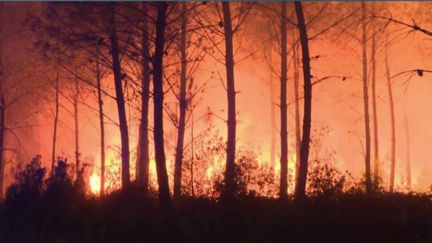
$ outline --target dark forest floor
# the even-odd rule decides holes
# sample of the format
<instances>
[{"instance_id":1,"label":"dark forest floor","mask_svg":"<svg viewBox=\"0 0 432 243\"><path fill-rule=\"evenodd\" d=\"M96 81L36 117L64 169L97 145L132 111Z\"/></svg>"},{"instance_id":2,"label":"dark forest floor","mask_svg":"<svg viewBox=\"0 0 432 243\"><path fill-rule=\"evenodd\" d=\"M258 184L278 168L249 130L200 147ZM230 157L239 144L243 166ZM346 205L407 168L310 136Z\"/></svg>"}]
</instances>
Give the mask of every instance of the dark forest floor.
<instances>
[{"instance_id":1,"label":"dark forest floor","mask_svg":"<svg viewBox=\"0 0 432 243\"><path fill-rule=\"evenodd\" d=\"M229 205L205 199L186 198L175 201L172 209L161 209L156 200L145 200L136 192L122 193L118 192L101 199L80 199L64 197L57 197L48 201L40 199L10 205L6 203L0 207L0 242L432 242L432 202L428 196L394 194L379 194L368 196L361 194L346 194L334 199L309 199L298 205L291 201L283 202L263 198L245 197Z\"/></svg>"}]
</instances>

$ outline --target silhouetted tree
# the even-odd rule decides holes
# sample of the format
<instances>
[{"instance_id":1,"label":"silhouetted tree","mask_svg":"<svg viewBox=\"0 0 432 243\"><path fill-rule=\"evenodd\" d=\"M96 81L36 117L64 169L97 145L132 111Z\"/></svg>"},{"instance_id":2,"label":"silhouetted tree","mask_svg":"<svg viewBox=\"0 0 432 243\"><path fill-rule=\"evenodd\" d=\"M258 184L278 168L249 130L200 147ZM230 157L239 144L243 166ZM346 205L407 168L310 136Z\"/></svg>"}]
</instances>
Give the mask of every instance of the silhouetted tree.
<instances>
[{"instance_id":1,"label":"silhouetted tree","mask_svg":"<svg viewBox=\"0 0 432 243\"><path fill-rule=\"evenodd\" d=\"M271 127L270 156L270 163L274 169L276 157L276 137L277 133L276 124L276 112L275 99L275 95L273 76L270 71L269 82L269 88L270 96L269 94L270 102L270 119Z\"/></svg>"},{"instance_id":2,"label":"silhouetted tree","mask_svg":"<svg viewBox=\"0 0 432 243\"><path fill-rule=\"evenodd\" d=\"M5 98L4 81L5 77L4 72L5 72L1 56L1 51L0 53L0 199L2 198L3 194L3 188L5 173L5 161L4 157L5 153L4 151L5 145L6 119L6 105Z\"/></svg>"},{"instance_id":3,"label":"silhouetted tree","mask_svg":"<svg viewBox=\"0 0 432 243\"><path fill-rule=\"evenodd\" d=\"M276 127L276 111L275 88L274 77L279 78L280 75L276 75L273 68L274 64L273 53L273 40L264 43L263 50L264 54L266 58L266 63L268 67L267 71L268 73L268 79L264 80L267 82L269 91L270 123L271 130L270 133L270 163L272 168L274 169L276 161L276 137L278 133L278 129ZM258 26L264 31L265 29L268 33L269 37L275 36L275 32L274 28L268 28L269 25L271 25L274 19L274 14L271 14L262 25ZM259 5L262 9L270 8L270 6L266 5ZM271 13L274 11L272 7L269 12Z\"/></svg>"},{"instance_id":4,"label":"silhouetted tree","mask_svg":"<svg viewBox=\"0 0 432 243\"><path fill-rule=\"evenodd\" d=\"M182 3L181 24L180 50L181 56L180 84L179 105L179 111L180 109L178 124L177 142L176 147L175 162L174 185L174 197L180 196L181 192L181 179L183 158L184 140L185 129L186 119L186 112L188 105L188 101L186 97L187 75L187 21L188 23L187 14L187 10L186 3Z\"/></svg>"},{"instance_id":5,"label":"silhouetted tree","mask_svg":"<svg viewBox=\"0 0 432 243\"><path fill-rule=\"evenodd\" d=\"M75 131L74 129L75 135L75 176L78 177L80 165L80 161L79 136L79 130L80 132L79 123L79 96L80 94L79 81L76 77L75 79L75 92L73 100L74 112L74 119Z\"/></svg>"},{"instance_id":6,"label":"silhouetted tree","mask_svg":"<svg viewBox=\"0 0 432 243\"><path fill-rule=\"evenodd\" d=\"M137 157L136 173L138 184L142 186L145 194L147 194L148 190L149 180L149 125L148 118L149 110L150 88L150 76L151 72L150 67L150 52L149 48L150 44L149 35L149 18L147 15L148 8L146 3L142 3L142 9L144 13L142 24L141 51L141 113L139 133Z\"/></svg>"},{"instance_id":7,"label":"silhouetted tree","mask_svg":"<svg viewBox=\"0 0 432 243\"><path fill-rule=\"evenodd\" d=\"M309 146L310 144L311 117L312 101L312 86L311 79L310 60L307 30L304 17L303 10L301 2L296 1L294 3L297 20L297 25L299 33L302 52L303 73L304 83L304 102L303 125L302 138L300 150L300 160L299 175L298 180L296 184L295 195L295 199L299 200L303 199L306 195L305 193L308 169Z\"/></svg>"},{"instance_id":8,"label":"silhouetted tree","mask_svg":"<svg viewBox=\"0 0 432 243\"><path fill-rule=\"evenodd\" d=\"M390 111L391 133L391 145L390 164L391 168L390 169L390 183L389 188L390 192L394 192L394 178L395 174L396 146L396 137L395 114L393 96L392 84L391 79L390 68L388 58L388 36L386 37L385 54L385 72L387 81L387 85L389 100Z\"/></svg>"},{"instance_id":9,"label":"silhouetted tree","mask_svg":"<svg viewBox=\"0 0 432 243\"><path fill-rule=\"evenodd\" d=\"M56 158L56 153L57 137L57 133L59 117L59 107L60 103L59 98L59 74L57 70L56 74L55 83L55 111L54 115L53 134L52 145L51 164L51 174L54 173L54 170Z\"/></svg>"},{"instance_id":10,"label":"silhouetted tree","mask_svg":"<svg viewBox=\"0 0 432 243\"><path fill-rule=\"evenodd\" d=\"M5 141L6 121L6 108L4 83L5 75L5 70L4 65L2 59L2 50L0 50L0 199L4 198L3 197L3 191L5 175L5 154L4 150L5 146ZM3 23L0 23L0 34L4 33ZM2 5L0 5L0 13L2 17L4 9ZM0 20L4 20L1 17Z\"/></svg>"},{"instance_id":11,"label":"silhouetted tree","mask_svg":"<svg viewBox=\"0 0 432 243\"><path fill-rule=\"evenodd\" d=\"M51 49L58 54L68 54L63 56L61 66L69 72L74 73L74 78L78 77L81 81L90 82L94 88L96 85L77 73L64 63L64 59L69 59L76 60L80 58L93 59L94 55L95 46L100 46L99 57L100 63L112 70L114 78L115 97L109 96L116 100L121 142L121 154L122 160L121 167L122 187L127 187L130 181L129 164L129 137L125 106L125 99L123 89L126 76L122 69L122 64L120 61L120 55L127 54L126 47L122 44L126 25L122 25L117 19L124 16L117 13L123 11L127 11L119 4L115 3L103 5L98 4L86 3L66 4L56 3L54 4L48 4L44 17L39 18L35 18L36 31L40 32L41 40L45 42L45 46L53 46Z\"/></svg>"},{"instance_id":12,"label":"silhouetted tree","mask_svg":"<svg viewBox=\"0 0 432 243\"><path fill-rule=\"evenodd\" d=\"M207 24L201 24L207 41L208 39L214 48L204 48L206 53L214 58L220 63L224 65L226 77L226 85L221 76L220 79L226 92L227 98L227 149L224 179L224 183L225 189L221 196L222 201L231 201L235 197L233 177L235 160L236 146L236 102L235 77L234 73L236 61L234 59L234 38L246 20L251 9L252 5L248 3L237 3L219 2L211 5L213 12L205 12L207 15L202 17L200 22L207 22ZM223 42L224 48L219 47ZM220 56L213 55L217 52ZM241 46L240 44L236 49ZM221 38L215 38L216 36Z\"/></svg>"},{"instance_id":13,"label":"silhouetted tree","mask_svg":"<svg viewBox=\"0 0 432 243\"><path fill-rule=\"evenodd\" d=\"M202 20L198 15L206 4L200 3L191 3L189 4L184 3L173 6L171 21L171 25L166 28L170 30L169 36L173 38L166 38L167 46L174 46L177 48L171 48L178 57L178 62L175 62L176 69L172 73L177 81L171 84L168 77L167 80L176 101L174 109L166 102L165 105L166 113L176 129L177 138L175 146L174 163L174 197L180 196L183 190L182 183L184 156L184 149L190 144L185 144L185 133L188 126L192 131L194 124L192 115L192 111L202 99L196 96L203 94L208 81L198 83L194 83L194 75L205 56L203 53L211 51L215 47L207 42L208 40L204 29L209 27L207 24L203 24ZM168 64L165 69L165 73L170 73ZM210 80L214 76L213 71L210 75Z\"/></svg>"},{"instance_id":14,"label":"silhouetted tree","mask_svg":"<svg viewBox=\"0 0 432 243\"><path fill-rule=\"evenodd\" d=\"M262 50L266 61L267 67L268 77L264 79L268 87L269 95L269 104L270 114L269 118L270 126L270 164L273 169L275 168L276 158L276 138L278 135L277 123L276 118L276 113L275 84L274 78L281 78L276 73L273 67L274 66L273 49L273 40L271 39L265 42L264 42ZM260 4L257 9L263 9L262 11L270 10L269 13L269 17L264 21L258 25L259 31L264 31L268 32L268 36L271 38L275 36L274 32L279 31L274 28L268 28L268 26L272 24L274 19L274 15L273 12L277 12L272 8L272 6Z\"/></svg>"},{"instance_id":15,"label":"silhouetted tree","mask_svg":"<svg viewBox=\"0 0 432 243\"><path fill-rule=\"evenodd\" d=\"M166 15L168 4L169 3L163 2L157 4L156 34L155 45L155 52L153 65L154 105L154 135L155 155L157 175L159 190L159 198L160 204L164 207L171 207L171 199L169 190L168 177L166 167L166 162L164 144L163 117L163 101L164 97L163 86L163 63L165 39Z\"/></svg>"},{"instance_id":16,"label":"silhouetted tree","mask_svg":"<svg viewBox=\"0 0 432 243\"><path fill-rule=\"evenodd\" d=\"M294 87L294 91L295 119L295 137L296 159L296 163L295 180L296 182L299 174L300 157L301 137L301 133L300 110L300 103L299 76L299 64L298 45L294 41L293 46L293 66L294 72L293 79Z\"/></svg>"},{"instance_id":17,"label":"silhouetted tree","mask_svg":"<svg viewBox=\"0 0 432 243\"><path fill-rule=\"evenodd\" d=\"M377 44L376 35L377 35L376 30L376 24L373 18L370 24L372 28L371 51L371 75L372 107L373 130L374 150L374 184L376 185L378 180L379 174L379 167L380 163L379 152L379 145L378 122L377 105L376 82L376 48ZM374 13L375 11L375 3L371 3L372 5L371 12Z\"/></svg>"},{"instance_id":18,"label":"silhouetted tree","mask_svg":"<svg viewBox=\"0 0 432 243\"><path fill-rule=\"evenodd\" d=\"M127 120L126 116L125 101L123 91L123 83L122 85L123 75L120 60L120 51L118 42L116 22L116 6L114 2L109 9L109 13L110 17L109 19L110 23L109 35L111 51L112 62L112 66L114 77L115 85L116 101L119 119L120 130L121 140L121 150L122 166L121 170L122 186L123 188L128 187L130 182L129 159L129 140Z\"/></svg>"},{"instance_id":19,"label":"silhouetted tree","mask_svg":"<svg viewBox=\"0 0 432 243\"><path fill-rule=\"evenodd\" d=\"M100 67L99 52L99 48L97 48L96 52L95 63L96 85L97 92L98 108L98 113L100 129L100 152L101 156L100 167L101 165L100 172L100 195L103 196L105 192L105 156L105 135L104 112L103 104L102 89L102 77Z\"/></svg>"},{"instance_id":20,"label":"silhouetted tree","mask_svg":"<svg viewBox=\"0 0 432 243\"><path fill-rule=\"evenodd\" d=\"M366 6L364 2L361 3L362 21L362 37L361 41L362 49L362 68L363 90L364 111L365 133L365 176L366 190L369 194L372 190L372 186L371 173L370 162L371 158L370 153L370 133L369 110L368 87L368 82L367 59L367 35L366 37L367 32L366 25L367 27L366 12Z\"/></svg>"},{"instance_id":21,"label":"silhouetted tree","mask_svg":"<svg viewBox=\"0 0 432 243\"><path fill-rule=\"evenodd\" d=\"M222 195L223 198L228 201L234 199L234 179L235 161L236 139L236 102L235 95L236 97L234 74L233 32L232 28L230 2L222 2L223 16L223 23L225 39L225 57L226 79L228 107L227 132L227 151L225 175L225 189Z\"/></svg>"},{"instance_id":22,"label":"silhouetted tree","mask_svg":"<svg viewBox=\"0 0 432 243\"><path fill-rule=\"evenodd\" d=\"M287 192L288 160L288 142L287 119L287 74L288 64L287 59L288 55L287 50L287 27L286 20L287 16L286 13L287 3L282 1L281 6L281 10L280 21L281 27L280 31L281 39L281 45L281 67L280 90L280 110L281 128L280 135L281 141L280 168L280 187L279 198L283 200L287 198Z\"/></svg>"}]
</instances>

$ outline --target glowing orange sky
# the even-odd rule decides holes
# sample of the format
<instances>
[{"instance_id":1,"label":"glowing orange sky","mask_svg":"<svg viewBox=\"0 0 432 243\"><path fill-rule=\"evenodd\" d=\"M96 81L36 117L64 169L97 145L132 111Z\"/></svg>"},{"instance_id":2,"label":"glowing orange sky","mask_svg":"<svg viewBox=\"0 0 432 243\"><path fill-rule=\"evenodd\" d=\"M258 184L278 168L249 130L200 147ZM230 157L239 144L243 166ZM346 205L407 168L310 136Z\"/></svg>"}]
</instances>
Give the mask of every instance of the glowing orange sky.
<instances>
[{"instance_id":1,"label":"glowing orange sky","mask_svg":"<svg viewBox=\"0 0 432 243\"><path fill-rule=\"evenodd\" d=\"M364 162L361 145L358 138L363 139L363 131L361 87L360 45L350 40L347 46L341 45L350 37L343 36L335 42L324 40L315 40L311 42L311 56L321 55L320 59L312 61L312 75L319 77L330 75L338 75L351 77L343 82L339 79L330 79L313 87L313 117L312 129L326 126L330 127L331 132L325 141L325 146L336 151L337 162L340 167L348 170L358 177L363 172ZM408 86L402 85L408 76L402 76L394 80L394 95L395 99L397 148L397 173L404 173L404 167L406 152L404 115L406 111L409 122L411 141L411 154L413 185L420 184L422 190L432 183L432 151L429 144L432 137L432 115L429 104L432 104L432 77L426 75L421 78L416 76L411 79ZM267 66L259 53L237 64L235 68L236 89L241 92L237 95L238 123L238 146L247 145L257 150L265 160L269 160L270 143L271 137L269 88L267 83L270 75ZM432 42L419 32L393 44L389 52L391 74L418 68L431 69L430 61ZM390 140L390 125L388 100L383 62L383 54L381 50L378 54L377 84L380 145L381 160L388 161ZM81 152L84 159L99 161L99 143L98 122L96 114L81 105ZM197 116L204 114L208 106L221 117L225 117L226 96L217 76L209 84L202 101L196 111ZM64 124L59 135L59 153L63 153L68 157L73 158L73 118L65 112L61 110L61 119ZM39 130L41 141L39 150L45 159L50 158L52 124L43 122L42 118ZM211 71L219 71L224 78L224 68L209 56L194 76L197 83L207 80ZM131 162L134 163L138 118L137 113L130 113ZM170 163L174 156L172 146L175 142L175 131L167 118L165 132L168 147L167 156ZM108 148L119 145L119 132L115 126L107 124L106 139ZM415 8L416 3L391 3L394 16L406 20L411 18L408 13L400 14L407 4ZM293 105L289 105L289 133L290 153L294 153L293 148L293 134L294 130ZM106 97L105 104L107 115L113 119L117 118L114 102ZM242 45L260 46L252 43L260 43L261 35L248 35L249 40ZM213 122L224 134L226 125L219 118L213 118ZM293 84L290 76L288 92L289 100L293 100ZM208 125L199 121L195 129L197 133ZM254 26L245 26L246 32L252 32ZM275 85L276 100L279 96L279 87ZM250 49L244 48L240 55L246 55ZM279 70L278 62L274 62L273 69ZM417 23L421 25L427 21L419 19ZM107 77L105 82L111 84L111 77ZM277 77L273 77L274 84L278 83ZM95 106L95 100L88 100ZM108 149L111 153L114 158L115 153ZM185 139L189 139L188 131ZM276 142L280 136L276 134ZM275 150L279 151L278 143ZM278 58L275 52L273 58ZM383 166L389 166L387 161ZM280 121L277 114L276 121Z\"/></svg>"}]
</instances>

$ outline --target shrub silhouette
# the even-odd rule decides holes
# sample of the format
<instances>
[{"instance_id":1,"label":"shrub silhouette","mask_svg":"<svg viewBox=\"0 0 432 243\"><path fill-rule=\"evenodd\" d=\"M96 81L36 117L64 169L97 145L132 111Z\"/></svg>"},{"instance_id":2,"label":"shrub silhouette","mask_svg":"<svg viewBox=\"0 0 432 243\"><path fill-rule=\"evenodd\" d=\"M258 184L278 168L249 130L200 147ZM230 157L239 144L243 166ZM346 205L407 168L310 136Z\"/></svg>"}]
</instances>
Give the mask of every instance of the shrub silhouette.
<instances>
[{"instance_id":1,"label":"shrub silhouette","mask_svg":"<svg viewBox=\"0 0 432 243\"><path fill-rule=\"evenodd\" d=\"M307 188L307 193L313 197L329 199L339 196L345 191L352 188L348 188L353 181L351 174L347 171L344 173L339 170L335 164L336 162L336 151L330 147L324 145L324 141L329 135L331 130L326 126L313 130L313 135L311 139L311 156L308 173Z\"/></svg>"},{"instance_id":2,"label":"shrub silhouette","mask_svg":"<svg viewBox=\"0 0 432 243\"><path fill-rule=\"evenodd\" d=\"M347 175L334 170L333 163L321 162L311 167L310 187L320 200L307 200L301 205L290 200L282 202L270 198L254 197L252 184L265 183L262 175L253 172L256 168L257 156L248 150L240 150L236 162L236 176L240 188L237 195L239 199L228 205L208 198L199 198L185 197L175 203L175 208L167 210L159 207L157 196L143 197L140 188L133 185L127 190L119 190L100 198L83 197L81 185L74 176L74 168L64 160L59 160L52 175L44 181L45 171L38 156L16 174L17 181L8 189L8 202L26 202L17 207L0 207L0 242L202 242L230 242L234 241L245 242L421 242L429 242L432 237L430 229L431 225L432 206L429 195L409 194L389 194L381 193L372 195L347 193L340 185L348 183Z\"/></svg>"},{"instance_id":3,"label":"shrub silhouette","mask_svg":"<svg viewBox=\"0 0 432 243\"><path fill-rule=\"evenodd\" d=\"M311 196L325 198L330 198L334 197L343 193L348 174L346 175L340 172L336 167L329 163L324 163L319 161L315 161L314 165L309 172L308 183L308 192Z\"/></svg>"},{"instance_id":4,"label":"shrub silhouette","mask_svg":"<svg viewBox=\"0 0 432 243\"><path fill-rule=\"evenodd\" d=\"M46 172L46 168L41 166L41 156L39 155L31 159L33 160L22 168L19 165L15 177L15 182L7 189L6 201L7 205L18 208L27 207L41 200L48 204L63 203L67 203L79 200L85 197L84 168L79 168L77 178L73 179L71 171L71 166L68 164L66 159L59 158L53 172L46 180L45 178Z\"/></svg>"},{"instance_id":5,"label":"shrub silhouette","mask_svg":"<svg viewBox=\"0 0 432 243\"><path fill-rule=\"evenodd\" d=\"M27 206L36 200L40 199L42 195L44 187L44 179L46 172L46 168L41 166L41 156L39 155L33 158L32 161L23 168L18 167L18 171L15 176L15 182L8 188L6 198L6 203L15 207Z\"/></svg>"},{"instance_id":6,"label":"shrub silhouette","mask_svg":"<svg viewBox=\"0 0 432 243\"><path fill-rule=\"evenodd\" d=\"M193 144L193 158L192 155L192 146L188 146L185 150L184 154L182 184L182 191L183 195L192 195L192 185L193 183L194 196L217 199L224 188L224 174L226 159L226 144L218 129L213 126L215 125L210 125L207 129L203 131L195 137ZM273 197L277 194L278 189L277 180L274 180L274 172L269 163L260 163L258 155L250 148L246 146L242 146L237 149L234 171L234 189L236 196L253 195L259 195ZM193 167L193 182L191 170Z\"/></svg>"},{"instance_id":7,"label":"shrub silhouette","mask_svg":"<svg viewBox=\"0 0 432 243\"><path fill-rule=\"evenodd\" d=\"M273 180L274 176L273 171L270 166L267 168L259 166L258 157L252 150L248 150L241 147L237 152L235 165L234 176L234 189L236 197L255 196L258 191L265 194L265 196L273 196L277 195L277 191L278 187ZM215 194L219 196L225 186L224 178L221 176L214 181L215 187Z\"/></svg>"},{"instance_id":8,"label":"shrub silhouette","mask_svg":"<svg viewBox=\"0 0 432 243\"><path fill-rule=\"evenodd\" d=\"M66 159L61 159L59 158L53 174L47 179L46 186L46 190L44 194L44 199L50 203L65 204L69 204L85 197L85 193L84 172L84 168L79 168L75 180L73 177L73 170L72 166L68 164Z\"/></svg>"}]
</instances>

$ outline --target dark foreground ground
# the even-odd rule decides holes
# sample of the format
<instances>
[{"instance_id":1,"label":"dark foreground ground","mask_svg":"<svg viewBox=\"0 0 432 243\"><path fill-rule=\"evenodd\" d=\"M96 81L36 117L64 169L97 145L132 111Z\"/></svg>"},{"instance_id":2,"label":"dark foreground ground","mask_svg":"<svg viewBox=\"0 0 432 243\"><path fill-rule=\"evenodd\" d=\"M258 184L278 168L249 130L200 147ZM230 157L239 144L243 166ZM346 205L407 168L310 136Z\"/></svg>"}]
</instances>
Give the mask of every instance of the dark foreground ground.
<instances>
[{"instance_id":1,"label":"dark foreground ground","mask_svg":"<svg viewBox=\"0 0 432 243\"><path fill-rule=\"evenodd\" d=\"M282 203L274 200L258 198L243 198L230 205L223 205L209 200L199 199L184 199L176 201L173 209L161 209L155 200L145 200L135 193L122 194L115 193L103 199L78 199L63 197L20 202L13 205L5 203L1 206L0 219L0 242L432 242L432 202L427 196L401 195L387 195L383 194L371 196L359 195L345 195L333 200L311 199L299 205L290 201Z\"/></svg>"}]
</instances>

